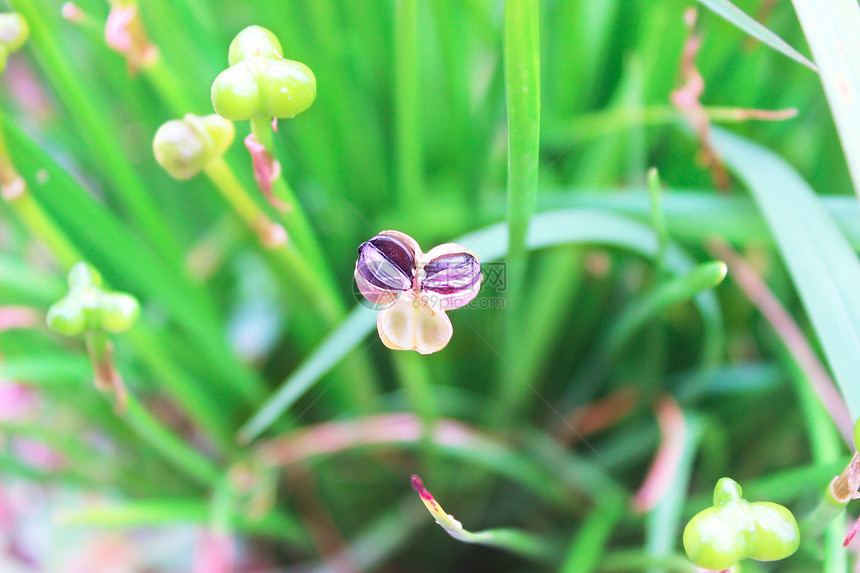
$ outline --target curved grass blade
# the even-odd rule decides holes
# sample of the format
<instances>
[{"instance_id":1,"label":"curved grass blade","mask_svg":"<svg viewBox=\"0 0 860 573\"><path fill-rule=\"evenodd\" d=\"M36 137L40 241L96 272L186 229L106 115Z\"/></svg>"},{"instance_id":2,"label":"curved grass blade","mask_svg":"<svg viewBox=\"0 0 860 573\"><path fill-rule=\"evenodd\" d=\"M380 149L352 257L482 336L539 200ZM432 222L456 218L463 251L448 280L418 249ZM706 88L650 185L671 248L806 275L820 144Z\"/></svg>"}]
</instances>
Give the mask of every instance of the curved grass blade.
<instances>
[{"instance_id":1,"label":"curved grass blade","mask_svg":"<svg viewBox=\"0 0 860 573\"><path fill-rule=\"evenodd\" d=\"M841 391L855 419L860 415L860 280L860 263L848 242L811 188L795 170L776 154L743 138L715 128L712 134L712 142L727 164L746 185L758 204L772 232Z\"/></svg>"},{"instance_id":2,"label":"curved grass blade","mask_svg":"<svg viewBox=\"0 0 860 573\"><path fill-rule=\"evenodd\" d=\"M817 72L819 70L814 63L801 54L776 34L745 13L728 0L700 0L698 1L715 13L756 39L767 45L786 56Z\"/></svg>"},{"instance_id":3,"label":"curved grass blade","mask_svg":"<svg viewBox=\"0 0 860 573\"><path fill-rule=\"evenodd\" d=\"M809 0L793 0L794 7L813 55L821 69L820 76L844 151L856 192L860 197L860 115L857 110L860 103L860 58L860 7L856 0L829 0L825 2Z\"/></svg>"},{"instance_id":4,"label":"curved grass blade","mask_svg":"<svg viewBox=\"0 0 860 573\"><path fill-rule=\"evenodd\" d=\"M701 292L717 287L725 278L727 271L726 264L718 260L700 265L688 273L677 277L662 284L633 304L629 305L614 324L607 337L605 348L606 358L610 360L618 354L624 345L639 328L649 320L675 305L693 298ZM718 356L712 356L707 359L712 364L717 362Z\"/></svg>"},{"instance_id":5,"label":"curved grass blade","mask_svg":"<svg viewBox=\"0 0 860 573\"><path fill-rule=\"evenodd\" d=\"M543 213L535 216L527 238L527 248L534 249L574 243L599 244L624 249L652 259L658 254L659 246L655 232L650 226L621 215L593 209L572 209ZM239 439L244 442L253 440L269 427L327 372L332 368L373 329L376 319L375 313L359 305L281 385L262 407L239 430ZM497 224L464 236L455 241L478 254L480 259L485 262L497 260L507 255L508 233L506 224ZM696 296L694 301L704 319L707 355L717 354L723 343L722 315L715 295L707 291ZM693 261L676 245L670 243L665 254L666 268L675 275L689 272L693 267Z\"/></svg>"},{"instance_id":6,"label":"curved grass blade","mask_svg":"<svg viewBox=\"0 0 860 573\"><path fill-rule=\"evenodd\" d=\"M732 244L773 244L774 240L761 214L756 210L752 200L746 197L718 195L706 190L673 190L663 194L661 209L668 226L669 233L676 241L700 244L703 237L716 234ZM648 199L642 189L626 188L611 192L587 189L568 189L564 194L548 193L537 201L542 210L550 209L590 207L596 209L607 210L645 220L650 218L650 209ZM860 251L860 209L855 197L839 196L822 196L820 201L854 248ZM720 213L720 217L714 217L713 213Z\"/></svg>"},{"instance_id":7,"label":"curved grass blade","mask_svg":"<svg viewBox=\"0 0 860 573\"><path fill-rule=\"evenodd\" d=\"M623 495L623 490L600 466L581 457L573 455L544 433L536 430L522 430L522 443L517 448L455 419L443 418L435 420L428 437L423 422L418 416L408 413L392 413L316 424L300 428L261 443L256 453L264 463L289 468L298 464L313 464L318 460L352 451L364 451L382 449L413 450L422 447L425 439L431 440L441 457L464 462L505 477L553 507L565 507L580 493L590 498L611 495Z\"/></svg>"}]
</instances>

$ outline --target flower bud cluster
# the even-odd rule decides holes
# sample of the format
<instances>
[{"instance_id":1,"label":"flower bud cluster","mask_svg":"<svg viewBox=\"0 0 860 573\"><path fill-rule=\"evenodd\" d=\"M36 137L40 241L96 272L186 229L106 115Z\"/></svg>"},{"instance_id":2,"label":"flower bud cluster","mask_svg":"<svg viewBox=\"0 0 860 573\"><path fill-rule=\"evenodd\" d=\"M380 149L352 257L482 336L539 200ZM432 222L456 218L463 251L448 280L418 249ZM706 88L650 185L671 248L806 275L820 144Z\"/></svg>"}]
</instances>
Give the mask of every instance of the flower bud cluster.
<instances>
[{"instance_id":1,"label":"flower bud cluster","mask_svg":"<svg viewBox=\"0 0 860 573\"><path fill-rule=\"evenodd\" d=\"M211 98L214 109L220 116L233 121L248 120L255 116L270 118L291 118L309 108L316 96L316 82L314 74L305 64L283 58L281 44L272 32L259 26L249 26L240 32L230 45L228 59L230 67L219 74L212 85Z\"/></svg>"},{"instance_id":2,"label":"flower bud cluster","mask_svg":"<svg viewBox=\"0 0 860 573\"><path fill-rule=\"evenodd\" d=\"M761 561L773 561L783 559L793 554L798 549L800 538L799 531L795 518L787 508L771 502L749 502L743 499L740 485L732 479L725 477L718 480L714 491L713 506L700 512L691 519L683 532L683 545L688 556L697 566L716 571L727 570L739 561L749 558Z\"/></svg>"},{"instance_id":3,"label":"flower bud cluster","mask_svg":"<svg viewBox=\"0 0 860 573\"><path fill-rule=\"evenodd\" d=\"M139 304L135 298L127 294L111 292L103 290L101 276L95 269L85 263L79 263L71 269L68 278L70 290L68 295L50 307L47 316L48 326L54 331L67 336L74 336L94 331L119 332L126 330L135 323L139 315Z\"/></svg>"}]
</instances>

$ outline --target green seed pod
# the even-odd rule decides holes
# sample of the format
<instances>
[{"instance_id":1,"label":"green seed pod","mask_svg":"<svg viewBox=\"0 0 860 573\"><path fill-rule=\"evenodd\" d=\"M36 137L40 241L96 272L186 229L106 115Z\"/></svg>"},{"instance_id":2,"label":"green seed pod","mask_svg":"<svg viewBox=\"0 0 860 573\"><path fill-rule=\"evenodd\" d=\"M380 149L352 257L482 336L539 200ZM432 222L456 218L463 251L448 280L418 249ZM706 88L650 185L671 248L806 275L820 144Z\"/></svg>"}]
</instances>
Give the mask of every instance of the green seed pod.
<instances>
[{"instance_id":1,"label":"green seed pod","mask_svg":"<svg viewBox=\"0 0 860 573\"><path fill-rule=\"evenodd\" d=\"M256 57L262 57L280 59L284 57L281 45L276 36L269 30L260 26L253 25L245 28L234 38L229 47L228 58L229 65L233 66L244 60Z\"/></svg>"},{"instance_id":2,"label":"green seed pod","mask_svg":"<svg viewBox=\"0 0 860 573\"><path fill-rule=\"evenodd\" d=\"M252 26L239 33L231 45L229 55L230 67L222 72L212 84L211 97L214 110L223 118L235 121L247 120L254 116L284 118L291 118L309 108L316 96L316 81L313 73L305 64L282 58L280 44L271 32L258 26Z\"/></svg>"},{"instance_id":3,"label":"green seed pod","mask_svg":"<svg viewBox=\"0 0 860 573\"><path fill-rule=\"evenodd\" d=\"M136 322L139 315L139 305L136 299L129 295L121 293L104 293L100 299L99 312L99 325L101 329L110 332L121 332L127 330Z\"/></svg>"},{"instance_id":4,"label":"green seed pod","mask_svg":"<svg viewBox=\"0 0 860 573\"><path fill-rule=\"evenodd\" d=\"M29 35L29 28L25 19L19 14L13 12L0 14L0 45L4 46L9 54L17 50L26 42Z\"/></svg>"},{"instance_id":5,"label":"green seed pod","mask_svg":"<svg viewBox=\"0 0 860 573\"><path fill-rule=\"evenodd\" d=\"M95 268L85 263L77 263L70 271L67 279L71 290L83 289L90 286L94 287L101 288L103 283L101 275Z\"/></svg>"},{"instance_id":6,"label":"green seed pod","mask_svg":"<svg viewBox=\"0 0 860 573\"><path fill-rule=\"evenodd\" d=\"M90 331L120 332L128 329L135 323L139 315L139 304L135 298L127 294L107 292L102 289L102 280L100 274L93 268L85 263L79 263L71 269L68 278L70 289L68 295L50 307L47 316L47 324L53 331L66 336L75 336Z\"/></svg>"},{"instance_id":7,"label":"green seed pod","mask_svg":"<svg viewBox=\"0 0 860 573\"><path fill-rule=\"evenodd\" d=\"M88 320L87 313L76 300L72 300L67 297L59 301L50 307L47 316L47 323L50 329L65 336L76 336L84 333L88 328Z\"/></svg>"},{"instance_id":8,"label":"green seed pod","mask_svg":"<svg viewBox=\"0 0 860 573\"><path fill-rule=\"evenodd\" d=\"M157 131L153 140L153 151L157 161L169 174L178 179L189 179L198 173L214 158L222 155L228 149L234 138L234 128L231 122L215 114L203 117L187 114L182 120L171 120L162 125Z\"/></svg>"},{"instance_id":9,"label":"green seed pod","mask_svg":"<svg viewBox=\"0 0 860 573\"><path fill-rule=\"evenodd\" d=\"M751 548L750 558L761 561L773 561L782 559L794 553L799 546L800 539L798 526L793 515L786 507L770 502L758 502L749 504L756 525L755 536L755 542Z\"/></svg>"},{"instance_id":10,"label":"green seed pod","mask_svg":"<svg viewBox=\"0 0 860 573\"><path fill-rule=\"evenodd\" d=\"M703 510L691 519L683 532L683 542L686 553L693 563L705 569L716 570L728 569L742 559L750 558L761 561L772 561L785 558L793 554L799 546L799 530L794 517L785 507L769 502L759 502L751 503L741 498L742 491L739 485L729 478L720 478L714 490L714 506Z\"/></svg>"}]
</instances>

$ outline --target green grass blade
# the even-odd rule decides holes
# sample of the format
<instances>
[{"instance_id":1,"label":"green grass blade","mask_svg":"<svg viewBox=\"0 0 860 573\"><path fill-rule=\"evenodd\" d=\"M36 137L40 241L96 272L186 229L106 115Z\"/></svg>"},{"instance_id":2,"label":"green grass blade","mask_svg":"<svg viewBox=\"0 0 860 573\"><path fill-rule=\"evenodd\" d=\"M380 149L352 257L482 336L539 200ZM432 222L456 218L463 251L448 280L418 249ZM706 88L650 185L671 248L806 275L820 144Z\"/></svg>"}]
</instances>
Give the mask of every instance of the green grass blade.
<instances>
[{"instance_id":1,"label":"green grass blade","mask_svg":"<svg viewBox=\"0 0 860 573\"><path fill-rule=\"evenodd\" d=\"M282 384L279 388L253 416L239 430L239 440L247 443L264 431L299 399L322 376L332 368L367 336L376 322L376 313L359 304L343 321L318 347Z\"/></svg>"},{"instance_id":2,"label":"green grass blade","mask_svg":"<svg viewBox=\"0 0 860 573\"><path fill-rule=\"evenodd\" d=\"M662 195L662 210L670 235L678 241L700 244L703 236L717 235L734 244L772 244L774 240L763 218L749 198L738 196L717 195L712 192L673 190ZM650 213L648 201L643 189L593 191L582 189L571 189L562 194L550 194L538 200L540 209L579 208L591 208L611 211L648 221ZM860 251L860 209L855 198L840 196L822 196L820 201L854 248ZM720 217L714 217L713 213L720 213Z\"/></svg>"},{"instance_id":3,"label":"green grass blade","mask_svg":"<svg viewBox=\"0 0 860 573\"><path fill-rule=\"evenodd\" d=\"M610 536L613 530L628 511L627 500L622 497L609 496L605 499L600 500L595 505L585 520L570 546L561 568L562 573L589 573L595 570L601 557L604 553Z\"/></svg>"},{"instance_id":4,"label":"green grass blade","mask_svg":"<svg viewBox=\"0 0 860 573\"><path fill-rule=\"evenodd\" d=\"M509 238L508 257L509 288L511 300L516 300L517 292L524 278L526 254L526 237L537 194L539 153L540 119L539 3L535 0L506 0L504 10L504 48L508 125L508 206L507 219L511 230Z\"/></svg>"},{"instance_id":5,"label":"green grass blade","mask_svg":"<svg viewBox=\"0 0 860 573\"><path fill-rule=\"evenodd\" d=\"M779 36L745 13L728 0L700 0L698 1L715 13L753 37L777 51L815 71L819 71L816 65L793 48ZM812 8L810 3L810 10L815 10L818 8Z\"/></svg>"},{"instance_id":6,"label":"green grass blade","mask_svg":"<svg viewBox=\"0 0 860 573\"><path fill-rule=\"evenodd\" d=\"M421 83L419 51L419 2L415 0L396 0L395 5L394 31L395 47L395 96L394 101L396 124L396 152L397 188L405 209L420 208L423 188L422 176Z\"/></svg>"},{"instance_id":7,"label":"green grass blade","mask_svg":"<svg viewBox=\"0 0 860 573\"><path fill-rule=\"evenodd\" d=\"M617 356L624 345L639 328L652 318L659 315L674 305L690 300L702 292L717 287L726 276L727 269L725 263L718 261L701 264L688 273L679 276L660 285L636 302L629 305L614 324L606 339L606 354L608 359ZM715 364L720 356L710 356L708 362Z\"/></svg>"},{"instance_id":8,"label":"green grass blade","mask_svg":"<svg viewBox=\"0 0 860 573\"><path fill-rule=\"evenodd\" d=\"M123 418L137 435L154 449L168 462L202 485L209 486L213 485L219 476L218 470L213 463L165 426L148 412L132 395L127 398L127 408Z\"/></svg>"},{"instance_id":9,"label":"green grass blade","mask_svg":"<svg viewBox=\"0 0 860 573\"><path fill-rule=\"evenodd\" d=\"M860 263L850 245L813 191L791 166L774 153L752 142L719 129L713 129L713 144L728 165L746 185L758 204L775 238L780 251L821 344L828 363L854 417L860 415L860 280Z\"/></svg>"},{"instance_id":10,"label":"green grass blade","mask_svg":"<svg viewBox=\"0 0 860 573\"><path fill-rule=\"evenodd\" d=\"M820 66L820 76L840 138L854 185L855 191L860 198L860 114L857 109L860 104L860 9L857 0L828 0L824 2L816 2L809 0L793 0L794 6L816 63Z\"/></svg>"},{"instance_id":11,"label":"green grass blade","mask_svg":"<svg viewBox=\"0 0 860 573\"><path fill-rule=\"evenodd\" d=\"M207 525L211 516L209 501L194 499L161 499L133 500L58 512L54 519L62 526L70 527L77 526L112 528L128 528L157 527L169 524L195 524L203 526ZM298 523L283 515L272 513L257 521L239 517L233 522L240 530L303 544L305 540L304 532Z\"/></svg>"}]
</instances>

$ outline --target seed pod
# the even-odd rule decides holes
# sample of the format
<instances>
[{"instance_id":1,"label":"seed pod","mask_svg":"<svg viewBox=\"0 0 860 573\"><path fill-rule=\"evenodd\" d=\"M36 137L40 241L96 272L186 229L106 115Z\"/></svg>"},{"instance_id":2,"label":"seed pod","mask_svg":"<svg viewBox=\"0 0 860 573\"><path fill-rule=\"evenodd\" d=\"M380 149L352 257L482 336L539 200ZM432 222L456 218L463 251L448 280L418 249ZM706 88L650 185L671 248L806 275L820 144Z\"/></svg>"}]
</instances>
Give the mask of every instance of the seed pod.
<instances>
[{"instance_id":1,"label":"seed pod","mask_svg":"<svg viewBox=\"0 0 860 573\"><path fill-rule=\"evenodd\" d=\"M8 55L17 50L24 44L29 35L29 28L25 19L17 13L12 12L0 14L0 72L4 71Z\"/></svg>"},{"instance_id":2,"label":"seed pod","mask_svg":"<svg viewBox=\"0 0 860 573\"><path fill-rule=\"evenodd\" d=\"M683 536L683 543L686 553L693 563L705 569L716 570L726 570L742 559L750 558L761 561L772 561L785 558L793 554L799 546L799 530L794 517L785 507L769 502L759 502L751 503L743 499L741 487L729 478L721 478L716 485L714 495L714 505L696 514L686 526Z\"/></svg>"},{"instance_id":3,"label":"seed pod","mask_svg":"<svg viewBox=\"0 0 860 573\"><path fill-rule=\"evenodd\" d=\"M13 12L0 14L0 45L6 48L8 54L17 50L26 42L29 35L29 28L25 19L19 14Z\"/></svg>"},{"instance_id":4,"label":"seed pod","mask_svg":"<svg viewBox=\"0 0 860 573\"><path fill-rule=\"evenodd\" d=\"M230 45L228 53L228 60L230 67L243 61L254 57L283 58L283 52L280 42L272 32L262 26L252 25L245 28L236 35Z\"/></svg>"},{"instance_id":5,"label":"seed pod","mask_svg":"<svg viewBox=\"0 0 860 573\"><path fill-rule=\"evenodd\" d=\"M394 231L383 231L359 247L359 253L354 276L360 291L367 300L376 305L386 306L396 300L400 293L413 288L416 256L421 253L417 243L405 234Z\"/></svg>"},{"instance_id":6,"label":"seed pod","mask_svg":"<svg viewBox=\"0 0 860 573\"><path fill-rule=\"evenodd\" d=\"M283 58L280 44L271 32L258 26L251 26L239 33L230 45L229 58L230 67L219 74L212 85L211 98L214 109L221 116L232 121L247 120L254 116L285 118L291 118L309 108L316 96L316 81L313 72L305 64Z\"/></svg>"},{"instance_id":7,"label":"seed pod","mask_svg":"<svg viewBox=\"0 0 860 573\"><path fill-rule=\"evenodd\" d=\"M54 331L67 336L75 336L90 331L120 332L128 329L135 323L139 315L139 304L135 298L127 294L103 291L100 273L85 263L79 263L70 270L68 280L70 287L68 295L50 307L47 316L47 325Z\"/></svg>"},{"instance_id":8,"label":"seed pod","mask_svg":"<svg viewBox=\"0 0 860 573\"><path fill-rule=\"evenodd\" d=\"M234 131L233 123L215 114L202 117L187 113L183 120L171 120L162 125L157 131L153 140L153 152L158 163L174 178L182 180L191 178L201 171L212 159L223 154L233 141Z\"/></svg>"},{"instance_id":9,"label":"seed pod","mask_svg":"<svg viewBox=\"0 0 860 573\"><path fill-rule=\"evenodd\" d=\"M480 265L476 255L462 246L455 243L448 243L435 247L422 258L425 262L422 267L420 287L430 304L435 308L447 311L464 306L474 299L480 289L483 278Z\"/></svg>"},{"instance_id":10,"label":"seed pod","mask_svg":"<svg viewBox=\"0 0 860 573\"><path fill-rule=\"evenodd\" d=\"M379 312L377 319L377 329L381 340L387 347L396 350L414 350L422 354L431 354L444 348L451 339L453 332L452 324L444 311L437 311L422 303L419 298L406 298L402 297L392 305Z\"/></svg>"}]
</instances>

